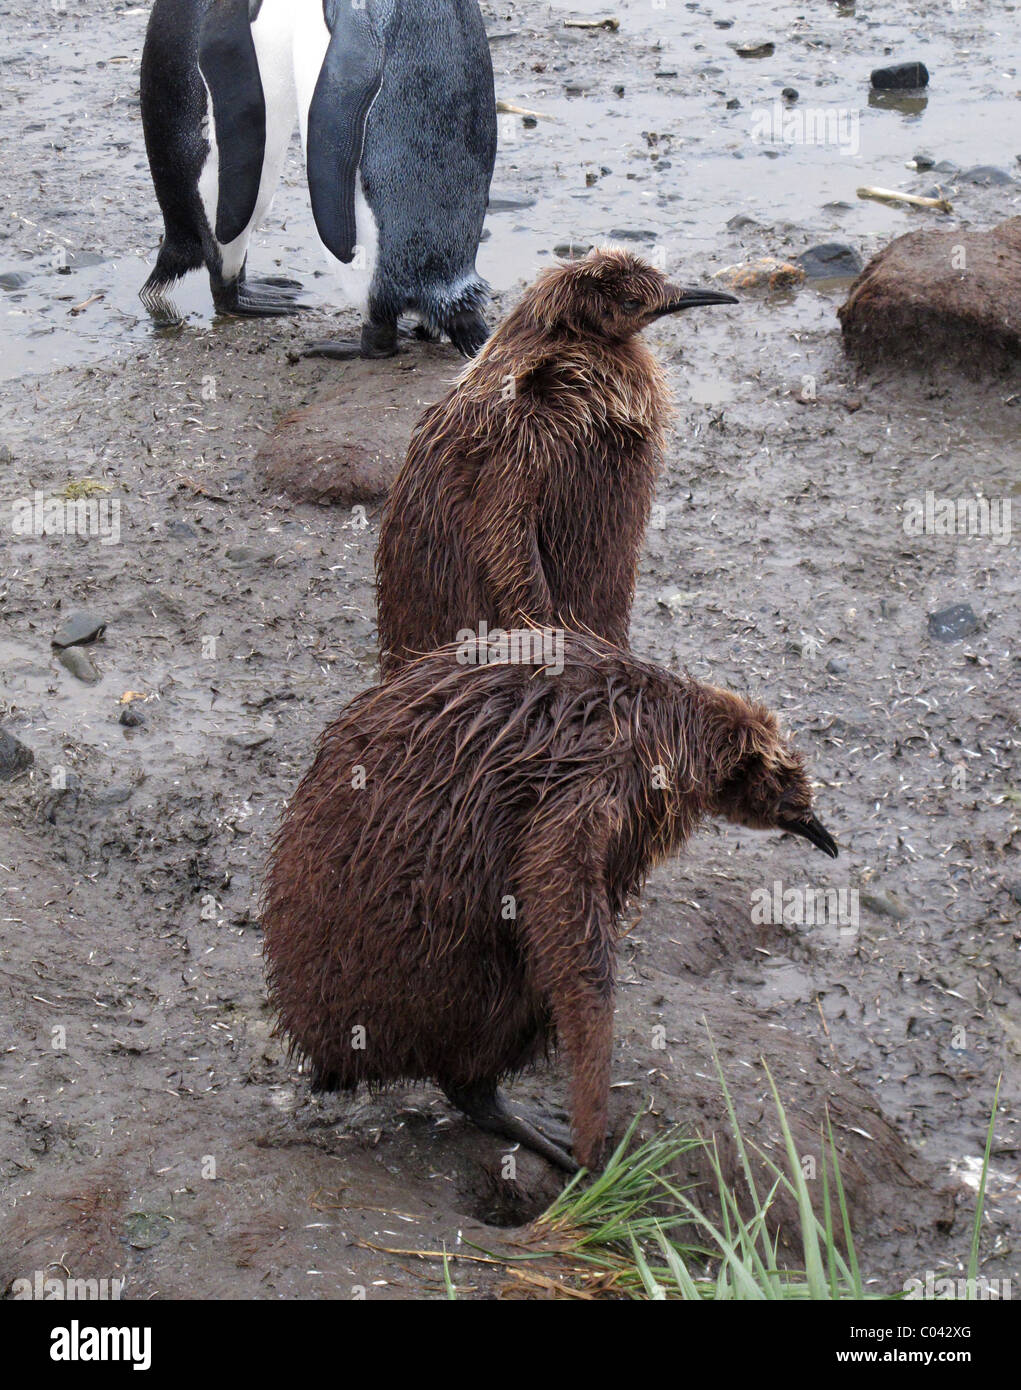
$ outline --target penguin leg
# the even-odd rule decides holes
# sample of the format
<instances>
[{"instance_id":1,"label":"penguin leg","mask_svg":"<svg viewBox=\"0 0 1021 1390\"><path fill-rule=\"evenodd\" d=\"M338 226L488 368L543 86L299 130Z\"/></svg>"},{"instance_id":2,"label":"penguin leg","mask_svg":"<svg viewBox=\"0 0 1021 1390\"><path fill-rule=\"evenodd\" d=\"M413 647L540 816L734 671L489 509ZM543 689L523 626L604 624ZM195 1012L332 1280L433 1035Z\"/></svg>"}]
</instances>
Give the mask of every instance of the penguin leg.
<instances>
[{"instance_id":1,"label":"penguin leg","mask_svg":"<svg viewBox=\"0 0 1021 1390\"><path fill-rule=\"evenodd\" d=\"M613 1035L615 944L614 918L605 884L613 829L608 810L595 810L580 822L566 811L563 803L554 802L547 813L533 822L517 856L516 899L521 920L524 953L535 988L548 1000L558 1042L569 1060L571 1084L572 1152L580 1164L592 1172L598 1167L606 1143ZM549 862L571 864L576 875L569 895L549 875Z\"/></svg>"},{"instance_id":2,"label":"penguin leg","mask_svg":"<svg viewBox=\"0 0 1021 1390\"><path fill-rule=\"evenodd\" d=\"M248 280L245 267L251 235L267 213L280 179L297 113L292 53L294 18L289 0L261 0L253 20L249 0L220 0L207 8L201 31L198 63L210 93L215 134L214 168L205 175L209 193L206 213L211 231L207 256L213 300L219 313L243 317L267 317L294 314L306 307L296 302L301 284L284 276Z\"/></svg>"},{"instance_id":3,"label":"penguin leg","mask_svg":"<svg viewBox=\"0 0 1021 1390\"><path fill-rule=\"evenodd\" d=\"M398 352L398 330L396 318L373 316L362 324L360 339L319 340L308 344L301 355L307 357L323 357L335 360L351 360L355 358L375 359L395 356Z\"/></svg>"},{"instance_id":4,"label":"penguin leg","mask_svg":"<svg viewBox=\"0 0 1021 1390\"><path fill-rule=\"evenodd\" d=\"M444 1093L451 1104L460 1110L482 1130L508 1139L530 1149L565 1171L575 1174L579 1167L570 1153L571 1135L567 1126L547 1116L533 1115L512 1108L494 1082L478 1082L467 1086L448 1085L443 1087Z\"/></svg>"},{"instance_id":5,"label":"penguin leg","mask_svg":"<svg viewBox=\"0 0 1021 1390\"><path fill-rule=\"evenodd\" d=\"M146 309L156 322L163 325L171 325L183 323L183 317L170 297L170 291L175 283L191 270L198 269L203 263L202 245L196 240L192 243L184 236L174 236L168 231L160 248L154 268L139 292L139 298Z\"/></svg>"}]
</instances>

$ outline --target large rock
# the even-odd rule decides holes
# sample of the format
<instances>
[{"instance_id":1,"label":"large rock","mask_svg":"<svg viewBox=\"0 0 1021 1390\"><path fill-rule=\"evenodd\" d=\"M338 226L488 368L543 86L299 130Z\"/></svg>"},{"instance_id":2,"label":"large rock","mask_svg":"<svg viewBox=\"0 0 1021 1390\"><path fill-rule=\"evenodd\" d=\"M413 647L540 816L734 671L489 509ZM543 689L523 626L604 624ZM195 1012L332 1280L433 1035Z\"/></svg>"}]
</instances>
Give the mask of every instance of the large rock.
<instances>
[{"instance_id":1,"label":"large rock","mask_svg":"<svg viewBox=\"0 0 1021 1390\"><path fill-rule=\"evenodd\" d=\"M851 287L848 298L838 311L846 350L867 366L885 358L928 365L950 361L977 375L1021 365L1021 217L1014 217L984 233L962 229L917 231L901 236L872 259Z\"/></svg>"},{"instance_id":2,"label":"large rock","mask_svg":"<svg viewBox=\"0 0 1021 1390\"><path fill-rule=\"evenodd\" d=\"M257 461L265 485L296 500L344 506L377 502L386 495L403 461L412 429L425 407L444 396L466 363L451 347L420 344L396 358L332 363L330 383L312 403L285 416L259 451Z\"/></svg>"}]
</instances>

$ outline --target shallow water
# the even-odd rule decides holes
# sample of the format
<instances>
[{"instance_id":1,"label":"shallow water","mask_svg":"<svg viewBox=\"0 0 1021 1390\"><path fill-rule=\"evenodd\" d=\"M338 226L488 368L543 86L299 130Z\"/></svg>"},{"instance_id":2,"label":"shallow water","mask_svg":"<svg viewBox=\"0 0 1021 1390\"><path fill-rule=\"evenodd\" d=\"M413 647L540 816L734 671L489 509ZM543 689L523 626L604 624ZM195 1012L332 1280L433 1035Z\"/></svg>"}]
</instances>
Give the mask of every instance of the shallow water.
<instances>
[{"instance_id":1,"label":"shallow water","mask_svg":"<svg viewBox=\"0 0 1021 1390\"><path fill-rule=\"evenodd\" d=\"M533 205L490 212L478 267L501 292L532 276L558 245L613 241L614 233L680 274L688 261L727 263L736 248L725 224L741 214L767 226L796 251L818 240L846 240L861 248L934 218L855 197L862 183L927 192L948 177L904 167L922 150L965 169L982 164L1018 172L1019 25L1014 11L1003 4L978 4L942 13L937 24L920 12L905 20L903 5L820 5L808 16L800 5L679 5L676 0L558 3L550 17L615 14L622 22L619 34L563 29L534 39L534 52L546 68L522 82L505 56L529 41L526 23L487 14L499 99L542 113L531 130L516 115L502 115L493 199L524 182ZM0 271L26 275L24 286L0 291L3 378L117 356L166 332L216 332L205 273L193 273L174 293L184 329L155 328L136 298L152 260L161 225L145 164L137 102L137 67L148 10L134 7L113 12L102 35L72 14L39 14L29 38L11 43L5 66L16 104L4 115L18 141L9 148L8 178L46 185L48 165L73 159L86 207L55 207L26 196L9 209L12 249L0 256ZM336 304L313 229L296 136L283 188L250 253L251 273L289 271L305 281L310 306ZM872 66L910 58L925 61L933 78L918 111L872 104L867 79ZM1018 209L1016 186L960 190L955 209L965 220ZM729 45L773 40L773 56L742 60ZM618 55L638 38L642 61L620 65ZM779 97L786 86L801 94L791 106Z\"/></svg>"}]
</instances>

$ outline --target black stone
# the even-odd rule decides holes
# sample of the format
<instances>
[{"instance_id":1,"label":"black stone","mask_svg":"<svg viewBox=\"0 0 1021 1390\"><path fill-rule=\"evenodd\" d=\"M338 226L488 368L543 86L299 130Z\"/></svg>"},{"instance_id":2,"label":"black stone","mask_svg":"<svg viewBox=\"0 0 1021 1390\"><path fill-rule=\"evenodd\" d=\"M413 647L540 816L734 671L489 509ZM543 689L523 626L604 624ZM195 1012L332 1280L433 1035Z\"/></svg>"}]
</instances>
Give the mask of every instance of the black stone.
<instances>
[{"instance_id":1,"label":"black stone","mask_svg":"<svg viewBox=\"0 0 1021 1390\"><path fill-rule=\"evenodd\" d=\"M1004 186L1015 183L1014 178L1004 170L994 166L976 166L957 175L957 182L981 187Z\"/></svg>"},{"instance_id":2,"label":"black stone","mask_svg":"<svg viewBox=\"0 0 1021 1390\"><path fill-rule=\"evenodd\" d=\"M878 90L915 90L926 87L929 82L929 72L922 62L908 62L872 70L870 81L872 87Z\"/></svg>"},{"instance_id":3,"label":"black stone","mask_svg":"<svg viewBox=\"0 0 1021 1390\"><path fill-rule=\"evenodd\" d=\"M856 251L846 244L831 242L811 247L796 257L796 263L803 269L808 280L847 278L853 279L863 270L863 261Z\"/></svg>"},{"instance_id":4,"label":"black stone","mask_svg":"<svg viewBox=\"0 0 1021 1390\"><path fill-rule=\"evenodd\" d=\"M964 603L951 606L928 615L928 628L930 636L935 640L942 642L952 642L957 641L979 630L979 620L969 604Z\"/></svg>"},{"instance_id":5,"label":"black stone","mask_svg":"<svg viewBox=\"0 0 1021 1390\"><path fill-rule=\"evenodd\" d=\"M760 43L733 43L729 45L741 58L756 59L772 56L775 51L775 44L771 41L765 41Z\"/></svg>"}]
</instances>

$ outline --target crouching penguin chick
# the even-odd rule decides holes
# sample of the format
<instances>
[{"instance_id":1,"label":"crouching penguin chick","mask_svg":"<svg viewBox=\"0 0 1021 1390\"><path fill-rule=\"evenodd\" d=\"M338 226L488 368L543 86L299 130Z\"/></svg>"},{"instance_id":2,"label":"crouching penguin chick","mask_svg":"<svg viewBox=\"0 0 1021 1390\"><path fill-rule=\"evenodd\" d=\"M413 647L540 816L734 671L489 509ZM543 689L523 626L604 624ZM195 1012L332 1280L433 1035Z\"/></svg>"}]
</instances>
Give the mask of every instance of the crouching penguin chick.
<instances>
[{"instance_id":1,"label":"crouching penguin chick","mask_svg":"<svg viewBox=\"0 0 1021 1390\"><path fill-rule=\"evenodd\" d=\"M481 1127L532 1148L565 1169L598 1166L606 1137L613 1025L616 924L652 864L679 850L704 819L715 815L755 829L790 831L835 857L837 845L813 814L809 776L770 712L731 693L672 674L593 637L560 633L563 663L559 675L532 664L466 664L454 645L408 664L393 680L360 694L326 730L277 834L265 889L263 917L269 988L283 1030L320 1091L430 1080ZM511 1110L497 1086L543 1056L555 1043L565 1051L571 1074L571 1128Z\"/></svg>"}]
</instances>

